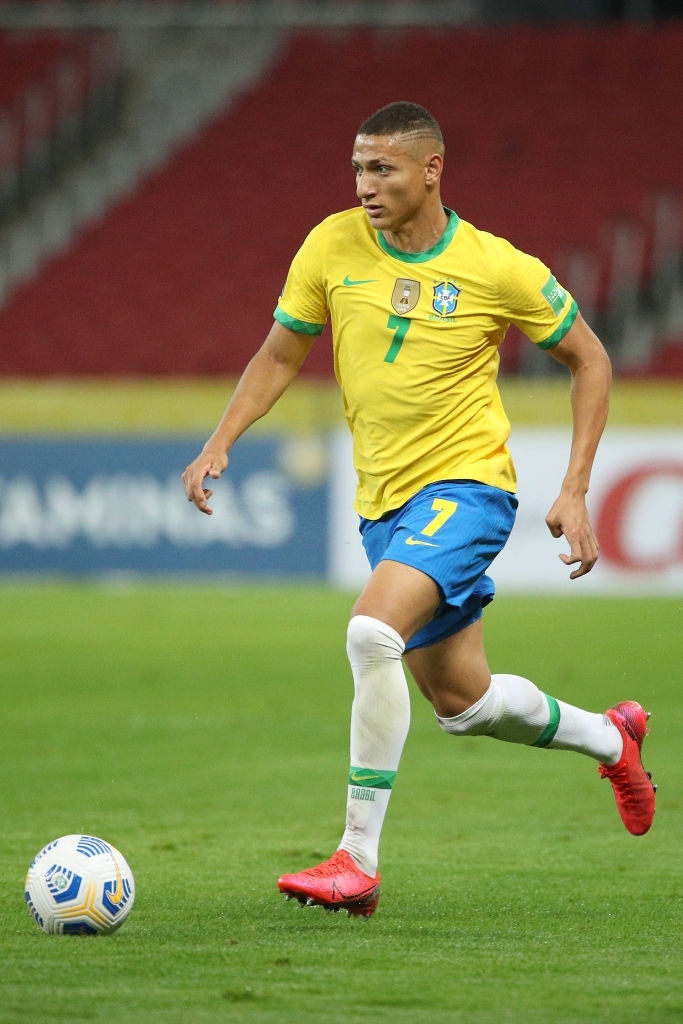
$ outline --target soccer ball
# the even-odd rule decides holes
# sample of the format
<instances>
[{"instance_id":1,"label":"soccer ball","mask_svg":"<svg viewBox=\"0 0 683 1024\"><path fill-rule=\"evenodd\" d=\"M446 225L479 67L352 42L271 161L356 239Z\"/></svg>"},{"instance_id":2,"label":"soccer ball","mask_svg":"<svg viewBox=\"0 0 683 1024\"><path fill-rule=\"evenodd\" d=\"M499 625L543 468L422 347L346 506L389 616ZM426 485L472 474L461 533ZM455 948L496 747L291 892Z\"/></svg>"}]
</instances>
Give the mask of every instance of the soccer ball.
<instances>
[{"instance_id":1,"label":"soccer ball","mask_svg":"<svg viewBox=\"0 0 683 1024\"><path fill-rule=\"evenodd\" d=\"M87 835L73 834L56 839L44 847L35 857L29 867L25 884L25 897L29 911L39 926L48 934L108 934L119 928L132 909L135 896L135 883L131 869L122 854L103 839Z\"/></svg>"}]
</instances>

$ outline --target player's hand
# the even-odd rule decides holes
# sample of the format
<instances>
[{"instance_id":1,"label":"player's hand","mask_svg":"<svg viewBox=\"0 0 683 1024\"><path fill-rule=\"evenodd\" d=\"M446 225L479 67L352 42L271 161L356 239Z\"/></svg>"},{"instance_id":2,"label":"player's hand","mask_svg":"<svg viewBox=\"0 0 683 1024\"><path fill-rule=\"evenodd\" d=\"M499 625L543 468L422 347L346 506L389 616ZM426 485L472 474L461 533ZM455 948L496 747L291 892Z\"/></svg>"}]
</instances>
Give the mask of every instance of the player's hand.
<instances>
[{"instance_id":1,"label":"player's hand","mask_svg":"<svg viewBox=\"0 0 683 1024\"><path fill-rule=\"evenodd\" d=\"M214 512L209 503L214 491L203 486L204 480L208 477L217 480L228 465L228 457L225 452L218 450L205 450L183 471L182 478L187 500L193 503L203 513L210 515Z\"/></svg>"},{"instance_id":2,"label":"player's hand","mask_svg":"<svg viewBox=\"0 0 683 1024\"><path fill-rule=\"evenodd\" d=\"M570 545L570 553L560 553L559 558L567 566L579 563L579 567L570 573L570 579L576 579L590 572L597 560L599 551L598 543L592 528L584 497L569 497L560 495L546 517L546 523L553 537L558 538L564 536Z\"/></svg>"}]
</instances>

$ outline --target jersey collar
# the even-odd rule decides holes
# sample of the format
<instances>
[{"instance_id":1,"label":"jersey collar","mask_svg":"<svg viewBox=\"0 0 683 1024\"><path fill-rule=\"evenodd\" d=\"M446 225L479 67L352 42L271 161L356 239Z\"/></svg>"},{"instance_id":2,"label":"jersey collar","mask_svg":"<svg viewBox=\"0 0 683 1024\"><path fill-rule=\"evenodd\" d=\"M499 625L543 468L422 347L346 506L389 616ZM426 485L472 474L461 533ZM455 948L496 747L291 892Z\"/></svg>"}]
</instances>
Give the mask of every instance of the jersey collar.
<instances>
[{"instance_id":1,"label":"jersey collar","mask_svg":"<svg viewBox=\"0 0 683 1024\"><path fill-rule=\"evenodd\" d=\"M389 255L403 262L410 263L419 263L426 262L439 255L445 250L450 243L459 225L460 219L454 211L444 207L449 219L445 231L437 243L426 251L418 253L407 253L396 249L389 245L381 231L377 231L377 236L380 247Z\"/></svg>"}]
</instances>

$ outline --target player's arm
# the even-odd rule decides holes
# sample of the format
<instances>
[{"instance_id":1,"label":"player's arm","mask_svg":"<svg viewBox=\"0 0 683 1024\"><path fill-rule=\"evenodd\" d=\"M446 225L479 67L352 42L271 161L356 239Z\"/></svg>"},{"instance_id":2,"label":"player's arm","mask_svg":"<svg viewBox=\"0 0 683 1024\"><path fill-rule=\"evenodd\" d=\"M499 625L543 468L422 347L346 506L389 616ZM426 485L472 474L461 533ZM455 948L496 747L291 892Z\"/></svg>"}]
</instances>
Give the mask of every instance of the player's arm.
<instances>
[{"instance_id":1,"label":"player's arm","mask_svg":"<svg viewBox=\"0 0 683 1024\"><path fill-rule=\"evenodd\" d=\"M586 497L596 451L607 419L611 378L610 360L601 342L578 313L572 326L559 344L548 351L559 361L568 367L572 375L571 400L573 422L572 441L568 466L559 495L546 517L547 526L554 537L565 536L570 546L570 553L558 556L567 565L580 564L569 576L574 579L586 574L593 568L598 556L598 546L590 521L586 505Z\"/></svg>"},{"instance_id":2,"label":"player's arm","mask_svg":"<svg viewBox=\"0 0 683 1024\"><path fill-rule=\"evenodd\" d=\"M299 371L316 337L297 333L275 321L263 345L247 365L218 425L198 456L185 470L182 477L188 501L193 502L201 512L211 514L212 510L208 503L213 493L211 489L204 488L203 483L207 476L217 480L228 465L228 454L233 443L257 420L266 414L280 397Z\"/></svg>"}]
</instances>

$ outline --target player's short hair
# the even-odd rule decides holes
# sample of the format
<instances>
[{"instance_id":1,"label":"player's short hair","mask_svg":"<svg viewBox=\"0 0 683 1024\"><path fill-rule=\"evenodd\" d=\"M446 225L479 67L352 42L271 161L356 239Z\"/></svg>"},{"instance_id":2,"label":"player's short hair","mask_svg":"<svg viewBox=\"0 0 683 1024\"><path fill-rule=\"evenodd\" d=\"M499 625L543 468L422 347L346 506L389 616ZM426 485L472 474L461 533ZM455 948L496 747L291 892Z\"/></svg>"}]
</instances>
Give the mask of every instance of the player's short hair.
<instances>
[{"instance_id":1,"label":"player's short hair","mask_svg":"<svg viewBox=\"0 0 683 1024\"><path fill-rule=\"evenodd\" d=\"M443 137L439 124L432 114L425 108L415 103L404 101L397 101L389 104L379 109L362 123L358 131L357 135L387 136L396 134L433 137L443 148Z\"/></svg>"}]
</instances>

